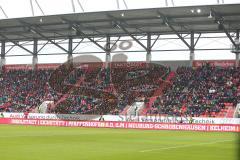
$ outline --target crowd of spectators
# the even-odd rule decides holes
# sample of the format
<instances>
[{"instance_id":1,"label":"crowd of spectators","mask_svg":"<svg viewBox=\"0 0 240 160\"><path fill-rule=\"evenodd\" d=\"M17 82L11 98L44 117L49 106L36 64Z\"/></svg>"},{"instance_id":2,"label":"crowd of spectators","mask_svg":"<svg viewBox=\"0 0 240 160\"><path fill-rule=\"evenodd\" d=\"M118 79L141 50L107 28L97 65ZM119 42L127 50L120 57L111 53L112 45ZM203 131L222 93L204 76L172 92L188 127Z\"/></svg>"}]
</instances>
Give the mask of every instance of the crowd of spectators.
<instances>
[{"instance_id":1,"label":"crowd of spectators","mask_svg":"<svg viewBox=\"0 0 240 160\"><path fill-rule=\"evenodd\" d=\"M144 63L132 65L128 63L119 65L113 65L107 68L100 63L92 66L75 68L70 64L65 64L56 70L11 70L4 73L0 74L0 111L15 112L36 112L39 105L47 100L54 101L54 106L47 112L54 113L83 114L119 114L126 106L134 103L137 98L145 98L152 97L154 93L161 85L171 70L165 66ZM176 116L188 115L195 116L199 116L203 115L212 116L224 109L226 103L230 103L234 106L240 102L240 68L231 67L223 68L207 65L198 68L186 67L179 67L176 72L176 76L172 79L172 85L164 90L164 93L156 99L152 106L151 105L146 113L153 114L162 114Z\"/></svg>"},{"instance_id":2,"label":"crowd of spectators","mask_svg":"<svg viewBox=\"0 0 240 160\"><path fill-rule=\"evenodd\" d=\"M56 93L51 88L49 85L48 81L49 75L50 75L52 71L50 70L39 70L35 71L29 70L13 70L0 74L0 109L3 110L10 112L24 112L26 111L35 112L35 109L45 100L53 100L58 98Z\"/></svg>"},{"instance_id":3,"label":"crowd of spectators","mask_svg":"<svg viewBox=\"0 0 240 160\"><path fill-rule=\"evenodd\" d=\"M152 106L148 111L149 114L162 114L174 116L180 116L184 115L193 116L199 116L203 115L210 116L214 116L218 113L225 108L225 104L230 103L234 106L240 102L240 68L230 67L226 68L218 67L214 67L209 65L205 65L205 66L197 68L185 67L179 67L176 72L176 76L171 87L165 90L164 94L156 99Z\"/></svg>"},{"instance_id":4,"label":"crowd of spectators","mask_svg":"<svg viewBox=\"0 0 240 160\"><path fill-rule=\"evenodd\" d=\"M150 97L154 92L161 82L162 78L166 73L169 69L162 66L156 65L147 70L144 62L142 65L131 67L131 65L126 65L108 68L104 67L100 67L96 64L91 67L85 68L80 68L76 69L69 74L68 78L58 84L54 81L54 85L59 85L60 87L64 83L68 85L69 93L63 102L57 105L56 110L57 113L68 113L91 114L104 114L108 113L115 114L119 114L127 105L131 105L137 97ZM83 99L84 95L91 99L88 99L83 105L82 101L76 101L76 99Z\"/></svg>"},{"instance_id":5,"label":"crowd of spectators","mask_svg":"<svg viewBox=\"0 0 240 160\"><path fill-rule=\"evenodd\" d=\"M92 64L87 67L79 67L75 68L71 63L67 63L54 70L38 70L34 71L30 70L11 70L0 75L0 110L11 112L37 112L37 107L46 100L54 101L54 105L47 111L51 113L88 114L104 114L108 113L115 114L119 114L127 105L131 105L139 97L151 97L155 90L162 82L162 78L167 75L169 69L162 66L156 65L150 67L146 67L146 63L141 63L141 65L133 66L127 62L126 65L106 67L99 63Z\"/></svg>"}]
</instances>

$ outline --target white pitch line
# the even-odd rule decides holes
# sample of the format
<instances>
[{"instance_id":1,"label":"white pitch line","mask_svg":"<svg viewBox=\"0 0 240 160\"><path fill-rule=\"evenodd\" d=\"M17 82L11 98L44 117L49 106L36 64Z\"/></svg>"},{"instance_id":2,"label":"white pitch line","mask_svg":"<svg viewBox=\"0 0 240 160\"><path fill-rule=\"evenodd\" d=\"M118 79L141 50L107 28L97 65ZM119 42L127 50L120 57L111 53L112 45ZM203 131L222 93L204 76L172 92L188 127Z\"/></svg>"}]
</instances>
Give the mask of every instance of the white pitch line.
<instances>
[{"instance_id":1,"label":"white pitch line","mask_svg":"<svg viewBox=\"0 0 240 160\"><path fill-rule=\"evenodd\" d=\"M167 150L181 148L185 148L195 146L199 146L211 144L220 143L232 141L234 140L223 140L221 141L215 141L206 143L202 143L189 145L174 146L170 147L158 148L146 150L138 151L141 152L149 152L161 150Z\"/></svg>"}]
</instances>

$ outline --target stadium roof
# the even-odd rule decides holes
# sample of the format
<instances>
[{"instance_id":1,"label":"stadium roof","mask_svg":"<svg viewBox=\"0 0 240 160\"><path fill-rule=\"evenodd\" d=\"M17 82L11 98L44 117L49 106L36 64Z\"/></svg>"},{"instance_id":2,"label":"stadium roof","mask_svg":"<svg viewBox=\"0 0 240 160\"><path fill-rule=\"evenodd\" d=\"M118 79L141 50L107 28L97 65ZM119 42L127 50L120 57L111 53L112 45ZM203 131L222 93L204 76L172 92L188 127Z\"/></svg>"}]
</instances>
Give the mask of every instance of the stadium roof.
<instances>
[{"instance_id":1,"label":"stadium roof","mask_svg":"<svg viewBox=\"0 0 240 160\"><path fill-rule=\"evenodd\" d=\"M190 33L190 31L197 33L212 33L235 32L240 29L240 4L226 4L222 5L213 5L178 7L160 8L125 10L109 11L95 12L81 13L67 14L47 16L43 16L24 18L6 19L0 20L0 40L10 41L8 42L16 41L20 41L38 39L48 40L51 39L66 39L70 37L99 37L108 35L113 36L138 35L143 35L149 33L158 35L159 34L173 34Z\"/></svg>"}]
</instances>

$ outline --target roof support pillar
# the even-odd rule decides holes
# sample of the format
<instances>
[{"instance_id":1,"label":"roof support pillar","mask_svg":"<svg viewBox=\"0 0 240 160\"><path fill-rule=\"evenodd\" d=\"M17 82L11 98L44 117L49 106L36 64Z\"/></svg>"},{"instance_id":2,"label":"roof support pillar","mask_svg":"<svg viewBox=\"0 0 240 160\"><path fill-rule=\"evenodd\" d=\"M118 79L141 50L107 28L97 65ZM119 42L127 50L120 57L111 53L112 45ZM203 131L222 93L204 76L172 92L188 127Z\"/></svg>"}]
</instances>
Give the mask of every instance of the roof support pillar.
<instances>
[{"instance_id":1,"label":"roof support pillar","mask_svg":"<svg viewBox=\"0 0 240 160\"><path fill-rule=\"evenodd\" d=\"M146 58L146 62L149 63L151 62L152 55L151 54L151 46L152 48L151 39L151 35L149 32L147 35L147 51Z\"/></svg>"},{"instance_id":2,"label":"roof support pillar","mask_svg":"<svg viewBox=\"0 0 240 160\"><path fill-rule=\"evenodd\" d=\"M38 53L38 40L36 39L34 39L33 44L33 54L37 55Z\"/></svg>"},{"instance_id":3,"label":"roof support pillar","mask_svg":"<svg viewBox=\"0 0 240 160\"><path fill-rule=\"evenodd\" d=\"M33 44L33 52L32 65L32 69L35 70L37 69L38 59L38 40L36 39L34 39Z\"/></svg>"},{"instance_id":4,"label":"roof support pillar","mask_svg":"<svg viewBox=\"0 0 240 160\"><path fill-rule=\"evenodd\" d=\"M190 43L191 47L189 48L190 50L190 65L192 68L193 64L193 63L195 59L195 51L194 53L195 49L194 34L193 30L192 32L191 30L190 39Z\"/></svg>"},{"instance_id":5,"label":"roof support pillar","mask_svg":"<svg viewBox=\"0 0 240 160\"><path fill-rule=\"evenodd\" d=\"M37 55L33 55L32 62L32 70L37 70L38 60L38 56Z\"/></svg>"},{"instance_id":6,"label":"roof support pillar","mask_svg":"<svg viewBox=\"0 0 240 160\"><path fill-rule=\"evenodd\" d=\"M107 36L106 41L106 66L104 67L108 68L109 66L110 61L111 63L111 45L110 47L111 43L111 37L109 36Z\"/></svg>"},{"instance_id":7,"label":"roof support pillar","mask_svg":"<svg viewBox=\"0 0 240 160\"><path fill-rule=\"evenodd\" d=\"M1 41L1 58L4 57L5 57L6 52L5 45L5 41Z\"/></svg>"},{"instance_id":8,"label":"roof support pillar","mask_svg":"<svg viewBox=\"0 0 240 160\"><path fill-rule=\"evenodd\" d=\"M240 53L236 53L236 67L239 67L240 55Z\"/></svg>"},{"instance_id":9,"label":"roof support pillar","mask_svg":"<svg viewBox=\"0 0 240 160\"><path fill-rule=\"evenodd\" d=\"M1 53L0 66L0 71L1 71L3 67L6 63L5 54L6 54L5 47L5 41L2 41L1 44Z\"/></svg>"},{"instance_id":10,"label":"roof support pillar","mask_svg":"<svg viewBox=\"0 0 240 160\"><path fill-rule=\"evenodd\" d=\"M169 22L168 17L167 17L163 14L159 12L158 12L160 16L161 14L161 18L162 17L165 24L167 26L174 32L185 45L190 49L191 49L191 45L188 44L182 35L180 35L180 34Z\"/></svg>"},{"instance_id":11,"label":"roof support pillar","mask_svg":"<svg viewBox=\"0 0 240 160\"><path fill-rule=\"evenodd\" d=\"M71 37L69 37L68 46L68 61L69 61L73 60L73 54L72 56L73 52L73 38Z\"/></svg>"},{"instance_id":12,"label":"roof support pillar","mask_svg":"<svg viewBox=\"0 0 240 160\"><path fill-rule=\"evenodd\" d=\"M239 67L240 55L240 50L239 46L240 48L239 34L239 30L237 30L236 33L236 37L235 41L236 47L236 54L235 52L236 56L236 67Z\"/></svg>"}]
</instances>

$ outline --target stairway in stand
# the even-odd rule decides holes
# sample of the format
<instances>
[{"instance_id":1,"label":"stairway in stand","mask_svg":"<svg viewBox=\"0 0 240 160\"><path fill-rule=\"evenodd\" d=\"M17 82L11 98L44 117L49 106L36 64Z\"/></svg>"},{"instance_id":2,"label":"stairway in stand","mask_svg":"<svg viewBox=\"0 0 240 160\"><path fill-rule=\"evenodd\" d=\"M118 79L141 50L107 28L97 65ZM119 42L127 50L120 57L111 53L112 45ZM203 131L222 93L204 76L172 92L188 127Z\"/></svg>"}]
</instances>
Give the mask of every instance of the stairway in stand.
<instances>
[{"instance_id":1,"label":"stairway in stand","mask_svg":"<svg viewBox=\"0 0 240 160\"><path fill-rule=\"evenodd\" d=\"M69 95L69 93L67 93L63 95L54 105L56 106L62 102L66 100Z\"/></svg>"},{"instance_id":2,"label":"stairway in stand","mask_svg":"<svg viewBox=\"0 0 240 160\"><path fill-rule=\"evenodd\" d=\"M84 78L81 78L77 80L76 84L72 86L72 88L68 91L69 92L63 95L62 96L54 105L54 108L59 104L67 99L67 98L71 92L75 87L77 87L82 86L80 85L84 82Z\"/></svg>"},{"instance_id":3,"label":"stairway in stand","mask_svg":"<svg viewBox=\"0 0 240 160\"><path fill-rule=\"evenodd\" d=\"M229 106L225 117L228 118L233 118L235 109L233 106Z\"/></svg>"},{"instance_id":4,"label":"stairway in stand","mask_svg":"<svg viewBox=\"0 0 240 160\"><path fill-rule=\"evenodd\" d=\"M172 70L168 76L167 75L166 81L171 82L173 78L174 78L176 73L173 71Z\"/></svg>"},{"instance_id":5,"label":"stairway in stand","mask_svg":"<svg viewBox=\"0 0 240 160\"><path fill-rule=\"evenodd\" d=\"M225 103L225 107L223 110L222 108L220 112L216 114L216 117L223 118L233 118L234 113L235 109L236 108L234 108L232 103Z\"/></svg>"},{"instance_id":6,"label":"stairway in stand","mask_svg":"<svg viewBox=\"0 0 240 160\"><path fill-rule=\"evenodd\" d=\"M126 115L128 110L131 106L129 105L128 104L120 114L121 115Z\"/></svg>"},{"instance_id":7,"label":"stairway in stand","mask_svg":"<svg viewBox=\"0 0 240 160\"><path fill-rule=\"evenodd\" d=\"M171 86L172 84L172 80L175 76L175 72L171 71L167 77L166 76L166 80L161 83L159 87L154 93L153 98L152 96L149 100L149 102L146 106L141 112L140 114L143 115L145 115L150 107L152 106L154 102L157 98L159 96L163 94L163 92L166 88Z\"/></svg>"}]
</instances>

